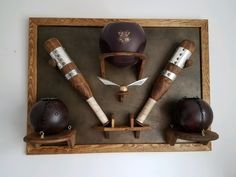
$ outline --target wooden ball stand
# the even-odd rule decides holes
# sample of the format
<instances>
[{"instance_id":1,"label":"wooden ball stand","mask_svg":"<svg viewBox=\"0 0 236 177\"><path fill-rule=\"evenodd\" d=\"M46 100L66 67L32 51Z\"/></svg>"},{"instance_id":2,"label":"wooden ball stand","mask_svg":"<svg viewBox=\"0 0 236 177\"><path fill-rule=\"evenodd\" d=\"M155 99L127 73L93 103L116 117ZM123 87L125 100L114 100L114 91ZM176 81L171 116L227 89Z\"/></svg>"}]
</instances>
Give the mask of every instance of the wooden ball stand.
<instances>
[{"instance_id":1,"label":"wooden ball stand","mask_svg":"<svg viewBox=\"0 0 236 177\"><path fill-rule=\"evenodd\" d=\"M143 125L136 125L134 119L134 114L130 114L129 119L130 117L130 125L128 126L115 126L115 119L113 114L112 113L110 124L104 127L105 126L99 126L95 127L96 130L104 132L104 137L107 139L111 138L110 137L110 132L132 132L134 133L134 137L138 139L140 138L140 135L141 131L150 130L151 128L150 126L145 124Z\"/></svg>"},{"instance_id":2,"label":"wooden ball stand","mask_svg":"<svg viewBox=\"0 0 236 177\"><path fill-rule=\"evenodd\" d=\"M51 135L46 135L40 134L36 132L31 133L24 137L24 141L27 143L29 143L36 147L39 147L43 145L50 145L54 144L65 143L67 144L69 148L71 148L75 145L76 139L76 130L72 129L67 129L69 130L65 130L57 134Z\"/></svg>"},{"instance_id":3,"label":"wooden ball stand","mask_svg":"<svg viewBox=\"0 0 236 177\"><path fill-rule=\"evenodd\" d=\"M101 77L104 78L105 78L105 61L109 59L110 57L121 56L128 56L135 57L139 60L138 65L138 77L137 77L139 81L142 77L144 64L145 63L146 57L145 55L141 53L131 52L115 52L113 53L103 53L99 55L100 63L100 67Z\"/></svg>"},{"instance_id":4,"label":"wooden ball stand","mask_svg":"<svg viewBox=\"0 0 236 177\"><path fill-rule=\"evenodd\" d=\"M187 140L190 141L197 142L201 144L206 145L211 141L216 140L220 137L219 136L218 134L214 132L209 130L205 130L201 132L197 133L191 133L180 131L176 129L172 128L168 128L166 131L166 139L167 143L173 146L176 144L177 139Z\"/></svg>"}]
</instances>

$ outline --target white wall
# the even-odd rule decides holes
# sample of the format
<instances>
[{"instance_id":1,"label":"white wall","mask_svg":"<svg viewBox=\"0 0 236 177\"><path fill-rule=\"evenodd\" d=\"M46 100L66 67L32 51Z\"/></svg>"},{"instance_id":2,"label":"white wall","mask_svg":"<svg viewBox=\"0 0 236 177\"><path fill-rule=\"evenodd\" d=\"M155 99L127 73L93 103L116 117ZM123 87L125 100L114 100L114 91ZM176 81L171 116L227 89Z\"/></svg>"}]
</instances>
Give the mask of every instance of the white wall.
<instances>
[{"instance_id":1,"label":"white wall","mask_svg":"<svg viewBox=\"0 0 236 177\"><path fill-rule=\"evenodd\" d=\"M25 177L29 176L40 177L44 176L57 177L71 176L78 177L98 176L102 177L107 176L119 177L144 176L149 177L160 176L171 177L169 176L188 177L236 177L236 155L235 151L236 147L236 140L234 139L236 122L236 109L235 105L236 93L236 82L235 73L236 59L234 55L236 49L235 45L236 39L236 1L232 0L216 1L218 0L181 0L175 1L145 0L141 1L137 0L102 0L98 1L88 0L60 0L54 1L34 0L0 0L0 109L0 176L15 177ZM159 153L115 153L93 154L53 155L29 156L25 155L25 144L22 139L26 133L27 76L28 16L49 17L92 17L96 18L101 17L125 18L209 18L210 65L211 93L211 102L215 115L212 129L220 134L220 140L213 142L213 152Z\"/></svg>"}]
</instances>

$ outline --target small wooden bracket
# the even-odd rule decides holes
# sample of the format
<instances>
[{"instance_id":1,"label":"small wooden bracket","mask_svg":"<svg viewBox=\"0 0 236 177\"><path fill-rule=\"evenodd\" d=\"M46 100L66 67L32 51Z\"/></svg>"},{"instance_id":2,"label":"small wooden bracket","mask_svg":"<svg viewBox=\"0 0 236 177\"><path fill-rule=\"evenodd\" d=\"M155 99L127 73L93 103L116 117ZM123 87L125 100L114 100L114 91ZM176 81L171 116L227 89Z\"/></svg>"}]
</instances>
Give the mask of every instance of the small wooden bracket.
<instances>
[{"instance_id":1,"label":"small wooden bracket","mask_svg":"<svg viewBox=\"0 0 236 177\"><path fill-rule=\"evenodd\" d=\"M23 140L27 143L29 143L36 147L39 147L43 145L56 144L65 142L66 144L67 142L68 147L72 148L75 144L76 140L76 130L72 130L74 129L70 130L66 130L58 134L52 135L48 135L43 137L42 138L40 134L35 132L27 135L28 136L25 136Z\"/></svg>"},{"instance_id":2,"label":"small wooden bracket","mask_svg":"<svg viewBox=\"0 0 236 177\"><path fill-rule=\"evenodd\" d=\"M149 130L152 128L148 125L136 125L134 121L134 115L132 114L130 114L130 125L128 126L115 126L115 119L112 113L111 118L111 123L107 126L99 126L94 128L99 131L103 131L104 133L104 137L107 139L111 138L110 137L110 132L134 132L134 137L138 139L139 137L140 139L140 132L142 131Z\"/></svg>"},{"instance_id":3,"label":"small wooden bracket","mask_svg":"<svg viewBox=\"0 0 236 177\"><path fill-rule=\"evenodd\" d=\"M145 61L147 58L144 54L140 53L130 52L115 52L113 53L104 53L100 54L99 59L100 57L100 67L101 77L104 78L105 78L105 61L111 58L111 57L118 56L129 56L138 57L136 58L140 61L137 62L138 68L138 73L137 77L139 81L142 77L143 73L143 69Z\"/></svg>"},{"instance_id":4,"label":"small wooden bracket","mask_svg":"<svg viewBox=\"0 0 236 177\"><path fill-rule=\"evenodd\" d=\"M173 146L176 144L177 139L188 140L188 141L192 141L200 143L204 145L207 145L210 141L217 140L219 137L220 136L216 133L209 130L204 131L204 133L189 133L180 131L172 128L168 128L166 131L166 139L167 143Z\"/></svg>"}]
</instances>

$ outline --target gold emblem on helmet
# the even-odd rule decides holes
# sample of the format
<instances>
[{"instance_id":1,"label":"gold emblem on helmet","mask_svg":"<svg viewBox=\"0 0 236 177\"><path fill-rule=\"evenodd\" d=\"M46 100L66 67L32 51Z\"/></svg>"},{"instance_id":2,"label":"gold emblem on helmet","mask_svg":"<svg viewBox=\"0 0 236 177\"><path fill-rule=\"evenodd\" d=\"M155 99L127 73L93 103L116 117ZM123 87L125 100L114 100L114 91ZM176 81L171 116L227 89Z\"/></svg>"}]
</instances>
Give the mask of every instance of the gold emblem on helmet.
<instances>
[{"instance_id":1,"label":"gold emblem on helmet","mask_svg":"<svg viewBox=\"0 0 236 177\"><path fill-rule=\"evenodd\" d=\"M130 32L126 30L124 31L119 31L118 34L118 41L124 44L129 42L131 39L129 35L130 35Z\"/></svg>"}]
</instances>

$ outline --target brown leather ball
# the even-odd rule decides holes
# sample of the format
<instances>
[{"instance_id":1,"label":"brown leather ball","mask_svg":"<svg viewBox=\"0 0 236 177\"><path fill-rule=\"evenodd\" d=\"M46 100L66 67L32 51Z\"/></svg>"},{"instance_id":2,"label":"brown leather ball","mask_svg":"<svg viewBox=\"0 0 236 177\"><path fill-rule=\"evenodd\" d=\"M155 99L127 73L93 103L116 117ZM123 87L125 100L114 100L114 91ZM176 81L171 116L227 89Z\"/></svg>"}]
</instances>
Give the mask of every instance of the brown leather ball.
<instances>
[{"instance_id":1,"label":"brown leather ball","mask_svg":"<svg viewBox=\"0 0 236 177\"><path fill-rule=\"evenodd\" d=\"M100 47L101 53L105 53L124 52L134 52L143 53L146 45L146 37L145 33L143 29L139 24L130 22L116 22L114 23L110 23L105 26L102 30L100 37ZM136 57L126 56L116 56L114 57L109 57L108 60L109 61L113 64L119 67L124 67L131 66L137 63L137 61L138 61Z\"/></svg>"},{"instance_id":2,"label":"brown leather ball","mask_svg":"<svg viewBox=\"0 0 236 177\"><path fill-rule=\"evenodd\" d=\"M33 105L32 109L31 109L29 117L30 117L30 122L35 132L39 132L43 131L45 135L46 134L54 134L58 133L62 131L67 127L69 123L68 114L68 110L66 106L61 100L53 98L44 98L39 101Z\"/></svg>"},{"instance_id":3,"label":"brown leather ball","mask_svg":"<svg viewBox=\"0 0 236 177\"><path fill-rule=\"evenodd\" d=\"M200 131L208 129L211 124L213 120L213 112L209 104L204 101L204 100L197 98L184 98L180 100L179 100L176 107L173 123L174 127L179 128L185 131L190 132L200 132Z\"/></svg>"}]
</instances>

